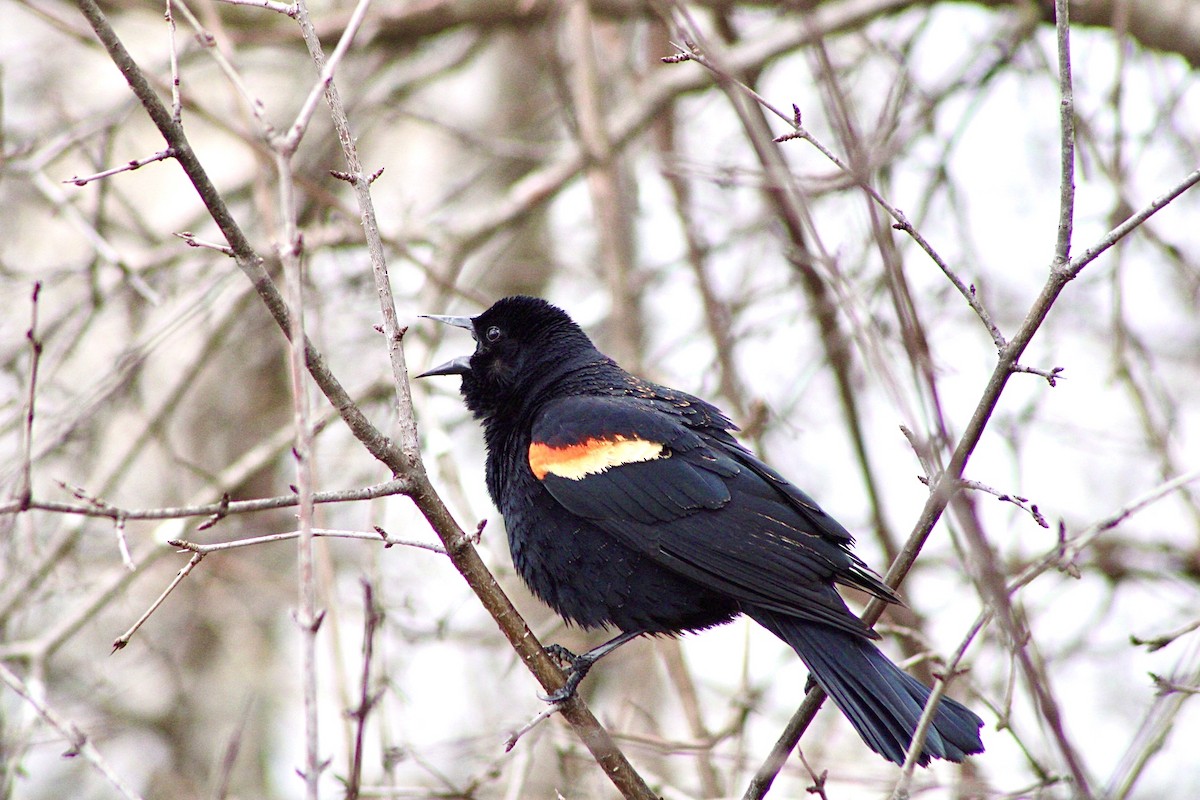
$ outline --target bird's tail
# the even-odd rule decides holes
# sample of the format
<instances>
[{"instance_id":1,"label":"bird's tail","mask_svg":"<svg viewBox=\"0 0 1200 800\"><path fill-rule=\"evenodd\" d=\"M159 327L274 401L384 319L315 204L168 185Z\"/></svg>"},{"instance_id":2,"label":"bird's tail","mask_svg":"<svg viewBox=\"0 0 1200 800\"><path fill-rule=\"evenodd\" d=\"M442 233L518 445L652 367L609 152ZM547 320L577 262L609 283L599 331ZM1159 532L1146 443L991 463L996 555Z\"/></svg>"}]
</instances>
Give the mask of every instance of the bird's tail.
<instances>
[{"instance_id":1,"label":"bird's tail","mask_svg":"<svg viewBox=\"0 0 1200 800\"><path fill-rule=\"evenodd\" d=\"M892 762L901 765L931 690L895 665L869 640L851 633L758 608L745 612L793 648L808 668L813 679L832 699L870 748ZM925 767L932 757L958 762L968 755L984 751L979 732L983 722L976 714L952 699L943 697L927 733L919 764Z\"/></svg>"}]
</instances>

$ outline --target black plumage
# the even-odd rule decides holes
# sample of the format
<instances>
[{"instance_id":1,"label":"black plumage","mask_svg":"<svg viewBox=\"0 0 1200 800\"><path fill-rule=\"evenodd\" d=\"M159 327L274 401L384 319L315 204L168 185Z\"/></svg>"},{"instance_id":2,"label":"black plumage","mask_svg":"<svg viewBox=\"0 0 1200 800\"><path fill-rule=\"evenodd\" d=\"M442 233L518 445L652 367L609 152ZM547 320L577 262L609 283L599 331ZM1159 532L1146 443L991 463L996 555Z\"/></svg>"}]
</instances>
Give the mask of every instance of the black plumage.
<instances>
[{"instance_id":1,"label":"black plumage","mask_svg":"<svg viewBox=\"0 0 1200 800\"><path fill-rule=\"evenodd\" d=\"M847 608L834 584L852 586L894 603L899 599L851 550L853 537L804 493L743 447L733 436L735 426L714 406L691 395L636 378L597 350L584 332L561 310L537 298L511 296L476 317L434 317L470 330L478 343L474 354L432 369L424 375L461 374L464 402L485 427L488 491L505 519L514 565L532 591L568 621L586 627L613 626L623 631L616 644L640 634L675 634L720 625L744 613L791 646L869 746L888 760L901 764L930 690L894 665L870 640L878 637ZM979 734L982 720L959 703L946 697L939 705L920 757L958 760L983 749ZM579 662L570 691L594 661L608 647Z\"/></svg>"}]
</instances>

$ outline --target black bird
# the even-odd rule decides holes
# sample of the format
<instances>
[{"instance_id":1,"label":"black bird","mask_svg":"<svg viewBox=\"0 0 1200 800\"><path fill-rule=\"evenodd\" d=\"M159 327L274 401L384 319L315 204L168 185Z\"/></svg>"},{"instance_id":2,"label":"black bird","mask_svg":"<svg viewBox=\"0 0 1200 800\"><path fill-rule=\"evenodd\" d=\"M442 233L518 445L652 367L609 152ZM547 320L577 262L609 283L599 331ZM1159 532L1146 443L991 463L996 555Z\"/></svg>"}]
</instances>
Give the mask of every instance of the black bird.
<instances>
[{"instance_id":1,"label":"black bird","mask_svg":"<svg viewBox=\"0 0 1200 800\"><path fill-rule=\"evenodd\" d=\"M902 763L930 689L898 668L870 641L879 637L846 607L834 583L858 588L893 603L900 600L851 550L853 537L810 498L736 441L732 422L714 406L691 395L639 379L597 350L583 330L562 310L536 297L503 298L477 317L431 317L473 332L477 349L419 376L460 375L466 405L483 423L487 452L486 478L490 495L504 517L514 566L533 592L569 622L588 628L614 625L622 635L573 660L568 686L550 699L566 699L596 659L636 636L703 630L746 614L792 647L870 748L892 762ZM942 698L920 755L920 765L935 757L955 761L983 750L980 718L957 701Z\"/></svg>"}]
</instances>

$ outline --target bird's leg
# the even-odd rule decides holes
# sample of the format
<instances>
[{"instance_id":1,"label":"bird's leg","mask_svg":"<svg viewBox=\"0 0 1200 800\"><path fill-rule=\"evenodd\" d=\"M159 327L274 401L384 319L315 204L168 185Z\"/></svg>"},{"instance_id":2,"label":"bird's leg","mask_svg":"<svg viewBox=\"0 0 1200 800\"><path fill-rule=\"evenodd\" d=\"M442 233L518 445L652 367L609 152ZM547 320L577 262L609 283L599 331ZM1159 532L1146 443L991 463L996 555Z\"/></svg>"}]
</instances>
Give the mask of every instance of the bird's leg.
<instances>
[{"instance_id":1,"label":"bird's leg","mask_svg":"<svg viewBox=\"0 0 1200 800\"><path fill-rule=\"evenodd\" d=\"M545 648L547 652L556 659L568 665L566 683L558 690L541 698L547 702L555 704L562 703L574 695L579 685L593 665L603 657L612 652L624 644L641 635L640 630L631 632L624 632L610 640L582 654L576 655L561 645L553 644Z\"/></svg>"}]
</instances>

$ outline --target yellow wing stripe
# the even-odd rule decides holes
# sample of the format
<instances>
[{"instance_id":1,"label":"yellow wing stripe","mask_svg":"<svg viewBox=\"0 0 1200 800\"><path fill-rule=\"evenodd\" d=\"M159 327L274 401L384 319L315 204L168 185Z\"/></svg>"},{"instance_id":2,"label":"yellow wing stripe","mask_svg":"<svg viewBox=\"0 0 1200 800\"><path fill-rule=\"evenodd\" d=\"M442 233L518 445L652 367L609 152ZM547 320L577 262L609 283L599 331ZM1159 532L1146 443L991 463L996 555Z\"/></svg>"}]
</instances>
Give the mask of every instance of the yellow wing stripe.
<instances>
[{"instance_id":1,"label":"yellow wing stripe","mask_svg":"<svg viewBox=\"0 0 1200 800\"><path fill-rule=\"evenodd\" d=\"M529 446L529 464L536 477L542 481L548 473L572 480L580 480L588 475L601 473L612 467L624 464L648 461L664 457L664 445L660 443L617 435L610 439L592 438L580 443L559 447L554 447L535 441Z\"/></svg>"}]
</instances>

